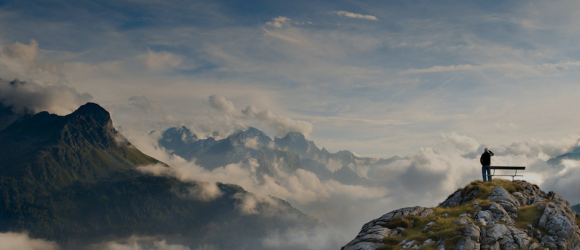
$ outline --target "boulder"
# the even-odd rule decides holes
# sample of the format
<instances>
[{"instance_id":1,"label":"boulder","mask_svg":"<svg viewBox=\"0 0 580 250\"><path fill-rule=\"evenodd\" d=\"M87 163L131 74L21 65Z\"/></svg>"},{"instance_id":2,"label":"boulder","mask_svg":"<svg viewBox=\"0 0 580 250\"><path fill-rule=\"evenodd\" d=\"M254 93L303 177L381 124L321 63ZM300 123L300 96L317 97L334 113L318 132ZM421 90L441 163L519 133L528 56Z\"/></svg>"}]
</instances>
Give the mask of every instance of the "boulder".
<instances>
[{"instance_id":1,"label":"boulder","mask_svg":"<svg viewBox=\"0 0 580 250\"><path fill-rule=\"evenodd\" d=\"M498 186L493 189L492 193L487 199L491 201L494 201L500 205L506 210L509 212L513 213L517 213L517 209L520 205L518 200L512 195L505 190L502 186Z\"/></svg>"},{"instance_id":2,"label":"boulder","mask_svg":"<svg viewBox=\"0 0 580 250\"><path fill-rule=\"evenodd\" d=\"M515 222L504 208L503 206L499 205L495 202L492 202L492 204L490 207L490 211L492 212L493 216L493 221L496 222L503 222L507 224L515 224Z\"/></svg>"}]
</instances>

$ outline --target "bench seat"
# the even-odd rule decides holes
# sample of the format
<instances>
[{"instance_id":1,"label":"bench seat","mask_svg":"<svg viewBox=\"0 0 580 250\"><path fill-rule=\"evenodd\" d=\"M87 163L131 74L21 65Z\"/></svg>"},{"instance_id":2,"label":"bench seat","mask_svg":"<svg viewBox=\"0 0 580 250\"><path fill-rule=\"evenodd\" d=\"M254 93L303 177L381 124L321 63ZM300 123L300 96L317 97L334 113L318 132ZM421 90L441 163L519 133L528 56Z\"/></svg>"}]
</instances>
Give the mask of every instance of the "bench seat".
<instances>
[{"instance_id":1,"label":"bench seat","mask_svg":"<svg viewBox=\"0 0 580 250\"><path fill-rule=\"evenodd\" d=\"M490 166L490 170L493 170L493 174L492 172L491 176L510 176L512 177L512 181L514 181L516 176L519 177L524 175L518 175L517 172L519 170L525 170L525 166ZM515 170L515 173L511 175L497 175L495 174L495 170Z\"/></svg>"}]
</instances>

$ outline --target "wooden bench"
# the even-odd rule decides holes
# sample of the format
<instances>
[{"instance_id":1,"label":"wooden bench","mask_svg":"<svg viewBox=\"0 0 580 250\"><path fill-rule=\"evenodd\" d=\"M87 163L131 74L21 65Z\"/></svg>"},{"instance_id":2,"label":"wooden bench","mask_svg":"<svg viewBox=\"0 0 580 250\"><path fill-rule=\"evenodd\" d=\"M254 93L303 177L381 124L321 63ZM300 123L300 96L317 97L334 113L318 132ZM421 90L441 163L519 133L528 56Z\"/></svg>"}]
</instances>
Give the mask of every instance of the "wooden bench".
<instances>
[{"instance_id":1,"label":"wooden bench","mask_svg":"<svg viewBox=\"0 0 580 250\"><path fill-rule=\"evenodd\" d=\"M513 181L516 176L524 176L522 175L518 175L517 172L519 170L525 170L525 166L490 166L490 170L493 170L493 172L491 176L511 176ZM515 173L512 175L497 175L495 174L495 170L515 170Z\"/></svg>"}]
</instances>

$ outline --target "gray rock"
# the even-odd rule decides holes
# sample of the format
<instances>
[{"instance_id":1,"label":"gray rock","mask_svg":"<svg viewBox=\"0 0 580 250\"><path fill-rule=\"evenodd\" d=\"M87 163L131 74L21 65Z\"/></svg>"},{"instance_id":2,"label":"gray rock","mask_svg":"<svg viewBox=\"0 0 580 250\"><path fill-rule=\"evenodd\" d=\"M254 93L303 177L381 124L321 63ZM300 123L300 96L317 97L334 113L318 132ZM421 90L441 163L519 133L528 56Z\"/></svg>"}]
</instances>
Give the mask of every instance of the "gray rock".
<instances>
[{"instance_id":1,"label":"gray rock","mask_svg":"<svg viewBox=\"0 0 580 250\"><path fill-rule=\"evenodd\" d=\"M503 224L495 224L492 228L488 229L486 233L486 236L496 241L503 237L508 231L508 228Z\"/></svg>"},{"instance_id":2,"label":"gray rock","mask_svg":"<svg viewBox=\"0 0 580 250\"><path fill-rule=\"evenodd\" d=\"M474 241L479 242L480 240L481 235L481 231L479 227L472 223L471 223L466 226L466 227L462 229L462 232L463 236L469 238Z\"/></svg>"},{"instance_id":3,"label":"gray rock","mask_svg":"<svg viewBox=\"0 0 580 250\"><path fill-rule=\"evenodd\" d=\"M490 205L490 210L492 213L494 222L504 222L507 224L515 224L515 222L504 208L503 206L499 205L495 202L492 202L491 207Z\"/></svg>"},{"instance_id":4,"label":"gray rock","mask_svg":"<svg viewBox=\"0 0 580 250\"><path fill-rule=\"evenodd\" d=\"M477 214L477 218L480 223L485 226L485 224L486 226L488 221L492 221L493 219L493 215L491 211L487 210L483 211L479 211Z\"/></svg>"},{"instance_id":5,"label":"gray rock","mask_svg":"<svg viewBox=\"0 0 580 250\"><path fill-rule=\"evenodd\" d=\"M472 201L476 198L478 190L473 190L469 192L463 196L461 194L461 190L458 190L447 198L444 202L443 202L438 206L446 208L453 207L467 203Z\"/></svg>"},{"instance_id":6,"label":"gray rock","mask_svg":"<svg viewBox=\"0 0 580 250\"><path fill-rule=\"evenodd\" d=\"M434 214L433 209L421 207L409 207L392 211L380 217L365 224L357 236L342 248L344 250L351 250L374 249L384 246L383 239L390 236L399 236L405 229L400 227L393 229L386 228L386 224L391 220L412 215L425 217Z\"/></svg>"},{"instance_id":7,"label":"gray rock","mask_svg":"<svg viewBox=\"0 0 580 250\"><path fill-rule=\"evenodd\" d=\"M518 248L520 248L524 249L528 247L532 240L532 238L526 233L522 230L518 228L509 225L508 229L510 232L512 236L514 243L516 244Z\"/></svg>"},{"instance_id":8,"label":"gray rock","mask_svg":"<svg viewBox=\"0 0 580 250\"><path fill-rule=\"evenodd\" d=\"M556 235L566 240L567 240L574 236L579 237L575 233L578 229L574 216L566 211L560 202L560 204L549 202L551 203L546 204L546 208L544 210L539 222L539 227L545 230L551 235Z\"/></svg>"},{"instance_id":9,"label":"gray rock","mask_svg":"<svg viewBox=\"0 0 580 250\"><path fill-rule=\"evenodd\" d=\"M365 242L359 242L355 244L347 247L348 246L346 246L341 249L356 250L375 250L385 245L383 243Z\"/></svg>"},{"instance_id":10,"label":"gray rock","mask_svg":"<svg viewBox=\"0 0 580 250\"><path fill-rule=\"evenodd\" d=\"M541 239L541 245L545 247L553 248L557 248L557 245L558 237L554 236L544 235Z\"/></svg>"},{"instance_id":11,"label":"gray rock","mask_svg":"<svg viewBox=\"0 0 580 250\"><path fill-rule=\"evenodd\" d=\"M494 188L491 195L486 199L497 202L500 205L506 210L509 212L513 213L517 213L517 208L520 205L518 200L512 195L507 192L503 187L499 186L495 188Z\"/></svg>"},{"instance_id":12,"label":"gray rock","mask_svg":"<svg viewBox=\"0 0 580 250\"><path fill-rule=\"evenodd\" d=\"M431 239L428 239L424 241L422 245L435 244L436 242Z\"/></svg>"},{"instance_id":13,"label":"gray rock","mask_svg":"<svg viewBox=\"0 0 580 250\"><path fill-rule=\"evenodd\" d=\"M540 244L539 244L535 242L531 244L530 245L528 248L528 249L532 250L540 247Z\"/></svg>"},{"instance_id":14,"label":"gray rock","mask_svg":"<svg viewBox=\"0 0 580 250\"><path fill-rule=\"evenodd\" d=\"M480 250L480 243L474 241L467 237L460 239L455 246L454 250Z\"/></svg>"},{"instance_id":15,"label":"gray rock","mask_svg":"<svg viewBox=\"0 0 580 250\"><path fill-rule=\"evenodd\" d=\"M466 225L471 224L471 221L467 218L463 217L459 219L453 221L454 224L462 226L460 225Z\"/></svg>"}]
</instances>

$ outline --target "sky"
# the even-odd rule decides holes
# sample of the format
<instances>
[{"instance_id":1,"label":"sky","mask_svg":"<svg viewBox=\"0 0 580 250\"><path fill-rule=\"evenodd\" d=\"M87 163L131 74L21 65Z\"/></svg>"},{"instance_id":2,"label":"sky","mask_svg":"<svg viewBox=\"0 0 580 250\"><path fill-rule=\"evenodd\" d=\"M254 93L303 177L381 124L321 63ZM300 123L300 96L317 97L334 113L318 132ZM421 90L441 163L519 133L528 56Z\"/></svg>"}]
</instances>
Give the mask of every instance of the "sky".
<instances>
[{"instance_id":1,"label":"sky","mask_svg":"<svg viewBox=\"0 0 580 250\"><path fill-rule=\"evenodd\" d=\"M118 0L114 1L56 1L0 1L0 79L0 101L17 109L46 110L63 116L88 101L97 102L111 112L115 126L141 150L175 167L176 174L183 179L200 178L237 184L256 194L280 197L299 209L342 231L338 240L331 233L318 236L339 246L353 238L364 223L400 206L434 206L459 187L479 177L477 156L486 145L496 153L496 164L529 166L525 178L547 190L554 190L573 203L579 203L580 162L567 161L557 166L548 166L545 161L564 153L578 145L580 116L574 114L579 104L580 50L580 3L575 1L201 1ZM309 173L299 172L265 185L256 185L247 171L251 166L233 165L209 171L160 151L151 142L150 132L186 125L202 138L215 132L216 137L225 137L235 130L253 126L274 137L293 131L302 132L319 147L330 151L349 150L361 156L382 157L402 156L401 160L373 169L356 169L359 175L374 179L382 185L370 188L321 181ZM6 82L16 78L29 82L26 88L13 89ZM0 235L6 237L28 240L28 235ZM310 238L297 235L308 244Z\"/></svg>"},{"instance_id":2,"label":"sky","mask_svg":"<svg viewBox=\"0 0 580 250\"><path fill-rule=\"evenodd\" d=\"M4 46L19 44L29 50L26 55L6 54L26 65L19 69L15 63L2 67L0 79L34 80L43 84L64 85L92 96L92 100L113 111L116 126L143 131L160 130L171 126L186 125L202 135L219 130L226 134L236 129L234 125L214 122L208 97L216 94L228 98L239 111L250 105L279 117L309 123L312 127L301 130L319 145L333 151L347 149L363 156L385 157L415 153L422 147L438 142L442 134L454 132L472 137L492 146L530 139L548 140L576 134L579 118L573 115L580 87L576 82L579 66L577 2L571 1L445 1L439 2L407 1L149 1L11 1L0 4L0 43ZM281 132L270 125L255 121L253 125L274 136ZM141 109L130 110L131 105Z\"/></svg>"}]
</instances>

